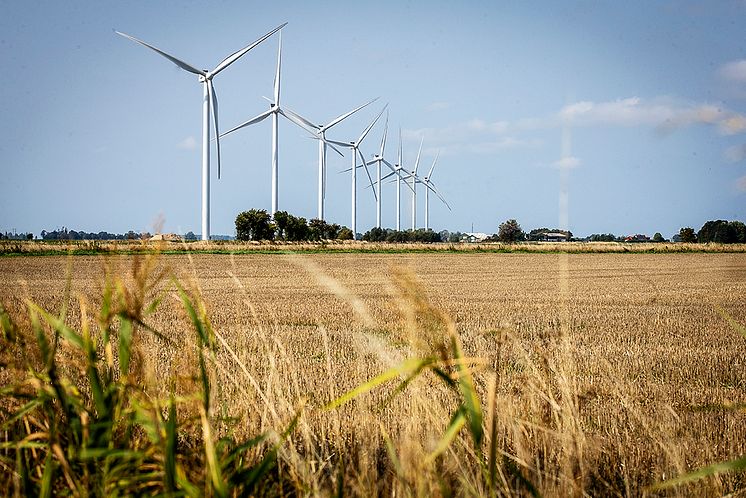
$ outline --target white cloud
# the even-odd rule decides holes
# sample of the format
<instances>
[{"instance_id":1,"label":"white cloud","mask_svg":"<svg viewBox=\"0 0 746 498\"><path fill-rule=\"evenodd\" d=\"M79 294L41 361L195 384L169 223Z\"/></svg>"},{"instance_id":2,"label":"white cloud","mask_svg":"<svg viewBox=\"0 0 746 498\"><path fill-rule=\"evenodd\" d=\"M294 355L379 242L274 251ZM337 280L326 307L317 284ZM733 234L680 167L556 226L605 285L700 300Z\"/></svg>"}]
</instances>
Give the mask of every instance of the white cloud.
<instances>
[{"instance_id":1,"label":"white cloud","mask_svg":"<svg viewBox=\"0 0 746 498\"><path fill-rule=\"evenodd\" d=\"M746 176L743 176L736 180L736 187L739 191L744 192L746 192Z\"/></svg>"},{"instance_id":2,"label":"white cloud","mask_svg":"<svg viewBox=\"0 0 746 498\"><path fill-rule=\"evenodd\" d=\"M490 154L501 150L520 147L534 147L541 143L535 139L526 139L505 135L509 128L509 123L504 121L496 121L492 122L481 119L472 119L472 120L441 128L426 128L401 131L404 140L415 143L419 146L419 141L424 137L423 155L433 155L439 151L443 155L452 155L464 153L485 154Z\"/></svg>"},{"instance_id":3,"label":"white cloud","mask_svg":"<svg viewBox=\"0 0 746 498\"><path fill-rule=\"evenodd\" d=\"M426 111L438 111L445 110L451 108L453 104L449 102L439 101L440 102L435 102L428 104L425 108Z\"/></svg>"},{"instance_id":4,"label":"white cloud","mask_svg":"<svg viewBox=\"0 0 746 498\"><path fill-rule=\"evenodd\" d=\"M582 163L580 159L576 157L572 156L567 156L551 164L555 167L559 169L573 169L579 167Z\"/></svg>"},{"instance_id":5,"label":"white cloud","mask_svg":"<svg viewBox=\"0 0 746 498\"><path fill-rule=\"evenodd\" d=\"M739 60L730 62L722 66L719 70L720 77L730 81L746 83L746 60Z\"/></svg>"},{"instance_id":6,"label":"white cloud","mask_svg":"<svg viewBox=\"0 0 746 498\"><path fill-rule=\"evenodd\" d=\"M724 154L725 158L730 162L734 163L742 161L746 158L746 144L742 144L727 148Z\"/></svg>"},{"instance_id":7,"label":"white cloud","mask_svg":"<svg viewBox=\"0 0 746 498\"><path fill-rule=\"evenodd\" d=\"M177 144L178 148L186 150L193 150L197 149L198 144L194 136L189 136Z\"/></svg>"}]
</instances>

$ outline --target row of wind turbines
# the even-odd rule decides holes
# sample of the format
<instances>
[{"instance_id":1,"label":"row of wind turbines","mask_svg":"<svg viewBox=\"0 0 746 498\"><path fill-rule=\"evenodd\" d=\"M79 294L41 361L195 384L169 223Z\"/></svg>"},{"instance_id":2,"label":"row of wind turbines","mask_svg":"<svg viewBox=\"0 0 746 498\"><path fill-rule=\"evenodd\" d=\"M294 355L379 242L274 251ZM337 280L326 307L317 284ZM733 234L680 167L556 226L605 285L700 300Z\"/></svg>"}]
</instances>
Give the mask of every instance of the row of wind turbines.
<instances>
[{"instance_id":1,"label":"row of wind turbines","mask_svg":"<svg viewBox=\"0 0 746 498\"><path fill-rule=\"evenodd\" d=\"M418 184L425 186L425 199L424 228L429 229L429 195L431 191L451 210L448 204L432 182L432 175L438 159L437 154L426 176L417 176L424 138L420 145L413 168L409 172L404 168L402 160L402 141L400 128L397 161L393 164L384 158L388 129L388 111L378 153L370 160L366 160L359 147L387 109L386 104L355 141L346 142L327 138L326 133L336 125L377 100L373 99L331 120L326 124L316 124L280 103L282 38L281 31L288 23L283 23L250 44L225 58L212 70L199 69L133 36L117 31L115 33L146 47L164 57L182 69L196 75L203 88L202 111L202 240L210 240L210 163L211 141L215 142L218 179L221 173L220 150L220 139L241 129L263 121L268 117L272 117L272 216L278 211L279 174L278 153L278 140L279 116L284 117L307 132L318 141L318 218L324 221L326 192L326 164L327 146L343 157L342 147L350 150L352 158L351 167L344 172L351 172L351 227L353 234L357 233L357 169L365 169L376 203L377 228L381 228L381 185L385 180L394 177L390 182L396 182L396 229L401 230L401 187L402 181L412 192L412 229L416 229L416 197ZM221 134L218 125L218 101L213 82L214 77L255 47L279 31L278 53L272 100L267 98L270 103L269 109ZM367 167L376 165L377 179L375 185ZM390 171L385 175L381 175L384 164ZM214 136L211 140L211 118Z\"/></svg>"}]
</instances>

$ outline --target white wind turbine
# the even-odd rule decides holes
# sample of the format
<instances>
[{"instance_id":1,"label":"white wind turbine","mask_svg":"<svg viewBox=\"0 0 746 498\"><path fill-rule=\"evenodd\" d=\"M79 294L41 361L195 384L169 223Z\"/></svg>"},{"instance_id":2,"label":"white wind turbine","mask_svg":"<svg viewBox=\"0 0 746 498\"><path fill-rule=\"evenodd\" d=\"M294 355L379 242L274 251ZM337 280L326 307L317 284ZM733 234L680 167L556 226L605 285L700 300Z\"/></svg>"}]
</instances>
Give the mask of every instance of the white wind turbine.
<instances>
[{"instance_id":1,"label":"white wind turbine","mask_svg":"<svg viewBox=\"0 0 746 498\"><path fill-rule=\"evenodd\" d=\"M279 115L282 115L302 128L308 129L301 117L291 113L286 113L280 104L281 70L281 61L282 39L280 34L276 71L273 90L273 100L267 99L270 103L269 109L229 130L220 135L221 138L240 129L260 122L271 115L272 117L272 166L271 173L272 181L271 214L274 215L278 210L279 175L278 154L278 129Z\"/></svg>"},{"instance_id":2,"label":"white wind turbine","mask_svg":"<svg viewBox=\"0 0 746 498\"><path fill-rule=\"evenodd\" d=\"M417 183L421 183L420 179L417 176L417 172L420 160L423 142L424 142L424 137L423 135L416 159L415 163L414 168L409 175L409 179L411 179L411 184L408 185L412 191L412 230L416 230L416 187Z\"/></svg>"},{"instance_id":3,"label":"white wind turbine","mask_svg":"<svg viewBox=\"0 0 746 498\"><path fill-rule=\"evenodd\" d=\"M426 187L425 194L424 226L425 230L429 230L429 192L431 191L436 194L441 201L447 206L450 212L451 208L435 187L432 181L432 175L438 159L440 152L439 150L428 173L421 182Z\"/></svg>"},{"instance_id":4,"label":"white wind turbine","mask_svg":"<svg viewBox=\"0 0 746 498\"><path fill-rule=\"evenodd\" d=\"M351 205L351 229L353 233L353 237L356 237L357 199L357 158L359 155L362 160L362 164L368 174L371 185L373 184L372 180L365 164L365 159L359 148L362 142L383 113L387 106L385 106L375 118L365 129L356 141L348 142L344 142L332 140L328 140L328 143L351 149L352 155L351 178L351 192L352 196Z\"/></svg>"},{"instance_id":5,"label":"white wind turbine","mask_svg":"<svg viewBox=\"0 0 746 498\"><path fill-rule=\"evenodd\" d=\"M385 164L393 171L380 179L384 180L392 176L396 175L396 179L391 181L396 182L396 230L401 231L401 180L403 179L402 150L401 127L399 130L399 140L397 162L395 165L391 165L388 161L382 159Z\"/></svg>"},{"instance_id":6,"label":"white wind turbine","mask_svg":"<svg viewBox=\"0 0 746 498\"><path fill-rule=\"evenodd\" d=\"M235 52L224 59L211 71L199 69L141 40L129 35L115 30L115 33L142 45L154 51L183 69L198 76L198 80L203 86L203 91L202 169L202 240L209 240L210 234L210 204L209 195L210 191L209 180L210 146L210 115L212 114L216 139L217 166L218 178L220 178L220 152L218 122L218 103L212 80L215 76L240 58L250 50L284 27L288 23L283 23L251 44Z\"/></svg>"},{"instance_id":7,"label":"white wind turbine","mask_svg":"<svg viewBox=\"0 0 746 498\"><path fill-rule=\"evenodd\" d=\"M379 153L374 156L372 160L364 163L366 167L370 165L376 164L377 168L376 196L377 204L377 212L376 210L377 218L377 227L381 228L382 223L381 222L381 181L382 183L381 168L383 162L388 165L392 172L396 169L388 163L384 158L384 153L387 135L388 125L388 120L389 116L387 111L387 115Z\"/></svg>"},{"instance_id":8,"label":"white wind turbine","mask_svg":"<svg viewBox=\"0 0 746 498\"><path fill-rule=\"evenodd\" d=\"M326 185L326 148L329 143L326 139L325 133L334 126L353 114L364 108L377 100L376 98L364 104L335 118L325 125L316 125L289 109L284 107L284 115L293 117L304 124L306 129L319 140L318 161L318 219L324 220ZM338 154L343 155L336 148L332 147Z\"/></svg>"}]
</instances>

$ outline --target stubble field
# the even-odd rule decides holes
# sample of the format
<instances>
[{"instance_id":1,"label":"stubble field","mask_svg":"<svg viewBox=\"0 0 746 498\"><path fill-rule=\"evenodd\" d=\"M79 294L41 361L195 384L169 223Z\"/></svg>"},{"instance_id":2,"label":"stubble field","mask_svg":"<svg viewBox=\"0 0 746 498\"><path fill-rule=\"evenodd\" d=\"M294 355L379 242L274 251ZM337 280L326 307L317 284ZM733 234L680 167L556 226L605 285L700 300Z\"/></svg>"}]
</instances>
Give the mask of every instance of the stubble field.
<instances>
[{"instance_id":1,"label":"stubble field","mask_svg":"<svg viewBox=\"0 0 746 498\"><path fill-rule=\"evenodd\" d=\"M227 431L243 438L269 429L280 430L300 411L299 423L280 450L276 476L284 493L334 495L340 482L346 492L362 496L524 494L536 491L549 496L640 495L651 485L702 466L746 455L746 418L739 404L746 403L746 340L732 321L746 325L746 254L322 254L293 254L160 256L155 268L174 275L202 301L217 338L217 351L210 369L214 417L236 417ZM133 266L133 256L0 257L0 303L22 323L27 298L56 314L64 301L67 269L71 267L69 325L80 327L79 296L94 304L100 301L104 270L126 276ZM436 354L447 344L449 323L456 326L484 412L485 448L494 448L497 484L484 479L483 456L464 427L444 449L438 446L460 401L438 377L426 371L391 398L397 377L330 411L322 408L337 397L410 358ZM173 284L167 277L153 291L166 290L159 308L146 322L172 341L168 344L144 331L134 356L140 380L154 395L165 396L173 386L185 393L193 381L196 361L194 333ZM685 495L724 494L744 489L745 483L738 473L725 473L661 492Z\"/></svg>"}]
</instances>

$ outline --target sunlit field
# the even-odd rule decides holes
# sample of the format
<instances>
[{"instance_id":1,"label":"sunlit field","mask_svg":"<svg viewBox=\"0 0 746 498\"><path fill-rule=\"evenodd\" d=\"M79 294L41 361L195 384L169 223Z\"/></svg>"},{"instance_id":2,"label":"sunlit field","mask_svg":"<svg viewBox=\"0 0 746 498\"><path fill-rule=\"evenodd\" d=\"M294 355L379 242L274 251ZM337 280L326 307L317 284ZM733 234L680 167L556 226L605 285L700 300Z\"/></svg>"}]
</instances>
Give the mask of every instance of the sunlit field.
<instances>
[{"instance_id":1,"label":"sunlit field","mask_svg":"<svg viewBox=\"0 0 746 498\"><path fill-rule=\"evenodd\" d=\"M107 322L96 316L109 287L124 309L141 311L127 315L122 311L111 332L117 334L125 314L135 324L129 370L113 376L126 379L137 394L131 403L149 404L165 437L174 430L173 446L157 446L141 464L151 477L140 493L177 489L186 495L233 493L230 465L212 464L208 441L228 437L245 442L262 433L268 437L251 446L244 457L247 463L271 461L260 480L247 492L261 495L337 495L341 492L359 496L544 495L544 496L637 495L648 493L715 496L742 490L746 484L739 473L725 472L663 490L649 491L656 484L716 462L737 459L746 453L746 255L741 253L605 254L369 253L162 255L148 269L146 256L0 257L0 301L16 324L15 343L5 333L0 378L6 387L27 377L29 366L44 372L44 358L34 338L34 316L43 323L35 327L50 339L61 324L29 310L29 301L56 316L67 301L66 324L84 337L92 336L103 369L121 364L121 339L108 348L101 333ZM1 484L7 489L42 489L45 458L57 461L50 489L75 492L77 475L68 476L68 468L82 453L68 449L65 462L43 446L13 446L23 434L45 442L52 432L43 414L23 413L1 432ZM91 396L86 360L62 333L55 353L61 374L78 384L84 401ZM5 395L1 417L7 422L22 402ZM206 340L194 331L199 319L210 325ZM105 286L104 274L121 276L120 286ZM24 385L29 397L49 379ZM411 359L435 358L417 371ZM392 373L377 385L365 383L384 372ZM148 428L127 437L147 441ZM222 488L210 469L222 469ZM159 295L154 312L142 310ZM166 424L178 412L178 428ZM111 491L113 480L97 484ZM196 315L190 317L187 295Z\"/></svg>"}]
</instances>

